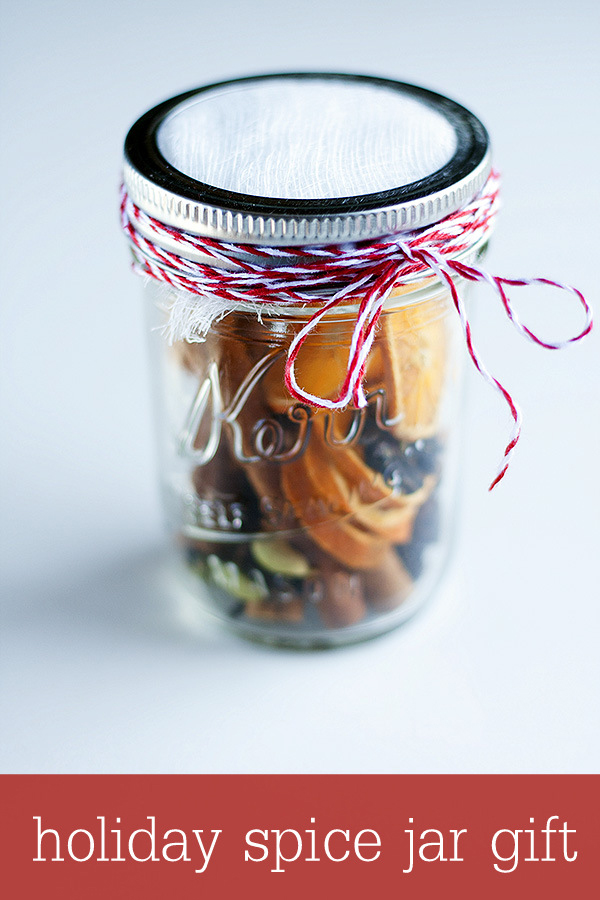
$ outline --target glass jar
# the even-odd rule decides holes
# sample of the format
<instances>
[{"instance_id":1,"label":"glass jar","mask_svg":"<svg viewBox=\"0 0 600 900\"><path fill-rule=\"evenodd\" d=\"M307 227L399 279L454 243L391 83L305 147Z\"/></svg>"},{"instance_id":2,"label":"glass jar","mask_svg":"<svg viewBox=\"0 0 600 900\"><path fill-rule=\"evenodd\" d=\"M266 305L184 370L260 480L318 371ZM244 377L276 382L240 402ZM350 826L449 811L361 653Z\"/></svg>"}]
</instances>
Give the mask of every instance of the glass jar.
<instances>
[{"instance_id":1,"label":"glass jar","mask_svg":"<svg viewBox=\"0 0 600 900\"><path fill-rule=\"evenodd\" d=\"M437 283L388 300L367 364L365 383L367 406L361 409L319 410L291 398L284 385L284 364L290 342L305 321L295 313L259 320L250 312L233 312L212 328L203 342L179 341L170 346L161 335L168 296L151 281L146 288L153 338L153 363L160 375L157 395L163 495L169 529L185 584L208 609L244 635L273 643L317 647L357 641L388 630L408 618L433 591L447 559L453 531L460 414L460 373L464 356L459 325L447 292ZM298 358L298 378L308 390L327 397L335 391L344 375L355 312L351 309L324 319Z\"/></svg>"},{"instance_id":2,"label":"glass jar","mask_svg":"<svg viewBox=\"0 0 600 900\"><path fill-rule=\"evenodd\" d=\"M285 255L272 257L268 265L294 273L293 249L371 240L398 231L400 221L413 232L447 216L477 194L490 172L488 138L479 122L462 107L419 88L360 76L309 75L252 78L189 92L154 109L133 126L126 144L125 184L138 207L164 225L157 250L148 251L147 240L157 238L145 219L134 220L142 236L135 244L137 266L148 276L146 288L158 388L157 397L164 502L181 578L202 605L243 635L271 643L301 647L324 647L366 639L401 624L430 596L442 572L452 537L460 416L461 329L448 288L433 272L401 281L388 291L362 371L364 404L327 409L295 397L286 386L285 367L292 344L314 312L314 306L278 302L259 310L244 298L221 307L209 290L186 301L185 279L200 277L196 268L174 278L179 231L209 237L219 249L216 259L209 244L183 254L195 264L226 270L236 267L241 248L285 247ZM309 169L315 151L291 162L285 156L299 122L287 123L287 142L271 135L273 103L281 115L297 106L304 133L314 136L314 91L333 91L334 103L348 106L346 118L353 158L369 152L371 131L382 128L382 118L359 129L364 88L385 95L380 116L401 118L422 105L425 118L410 126L404 176L396 164L388 172L389 147L379 148L377 172L347 174L348 161L334 174L343 178L331 187L333 176L292 179L287 190L280 177L292 164ZM351 300L338 303L310 331L295 360L296 378L306 395L333 401L346 375L359 303L355 291ZM181 335L170 324L174 308L214 301L211 328L189 325ZM237 165L224 174L214 165L240 132L240 107L247 123L265 119L265 128L231 152ZM275 155L271 184L252 156L264 151L263 166ZM322 115L317 122L317 144L333 140ZM481 242L458 257L472 260ZM202 143L212 127L215 139L209 149ZM392 129L386 140L395 147L399 133Z\"/></svg>"}]
</instances>

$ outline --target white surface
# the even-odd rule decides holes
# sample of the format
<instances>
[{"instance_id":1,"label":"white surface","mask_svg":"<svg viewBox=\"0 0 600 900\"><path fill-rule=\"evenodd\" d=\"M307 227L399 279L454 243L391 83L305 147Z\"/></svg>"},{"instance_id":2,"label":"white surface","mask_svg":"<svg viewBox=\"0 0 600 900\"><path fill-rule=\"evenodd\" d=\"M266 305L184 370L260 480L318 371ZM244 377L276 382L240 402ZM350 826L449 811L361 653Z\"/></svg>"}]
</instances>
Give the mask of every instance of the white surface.
<instances>
[{"instance_id":1,"label":"white surface","mask_svg":"<svg viewBox=\"0 0 600 900\"><path fill-rule=\"evenodd\" d=\"M454 574L429 610L402 630L366 645L329 653L293 654L247 645L209 625L187 624L191 613L171 593L160 572L161 533L139 285L128 271L126 249L118 230L117 197L121 144L129 124L150 105L197 84L257 71L326 69L365 71L420 83L457 98L487 123L505 179L504 209L487 263L502 275L545 274L572 281L598 301L598 6L593 2L431 3L358 3L324 3L315 8L271 2L219 5L181 0L173 17L161 1L78 4L58 1L5 5L2 121L12 125L3 156L2 444L3 592L0 673L0 767L3 771L326 772L570 772L599 771L600 595L598 588L600 397L599 332L585 344L554 355L526 344L504 324L486 289L479 291L478 344L487 362L517 394L525 410L525 431L511 473L493 495L486 494L510 423L498 400L472 374L463 513ZM561 295L534 292L522 300L531 314L543 307L548 335L580 322Z\"/></svg>"}]
</instances>

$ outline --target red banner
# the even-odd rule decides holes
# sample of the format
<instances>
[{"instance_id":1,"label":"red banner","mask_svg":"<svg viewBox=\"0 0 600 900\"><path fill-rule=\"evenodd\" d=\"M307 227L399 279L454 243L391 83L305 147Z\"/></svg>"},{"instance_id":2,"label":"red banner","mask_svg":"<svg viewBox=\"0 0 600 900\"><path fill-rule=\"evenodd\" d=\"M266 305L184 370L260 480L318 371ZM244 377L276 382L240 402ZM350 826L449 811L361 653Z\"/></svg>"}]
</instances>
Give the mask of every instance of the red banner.
<instances>
[{"instance_id":1,"label":"red banner","mask_svg":"<svg viewBox=\"0 0 600 900\"><path fill-rule=\"evenodd\" d=\"M33 775L2 777L1 851L2 891L7 898L90 898L123 897L150 898L230 898L242 893L245 898L318 898L335 889L344 900L368 896L422 898L431 896L503 898L593 896L598 882L600 776L442 776L306 775L260 776Z\"/></svg>"}]
</instances>

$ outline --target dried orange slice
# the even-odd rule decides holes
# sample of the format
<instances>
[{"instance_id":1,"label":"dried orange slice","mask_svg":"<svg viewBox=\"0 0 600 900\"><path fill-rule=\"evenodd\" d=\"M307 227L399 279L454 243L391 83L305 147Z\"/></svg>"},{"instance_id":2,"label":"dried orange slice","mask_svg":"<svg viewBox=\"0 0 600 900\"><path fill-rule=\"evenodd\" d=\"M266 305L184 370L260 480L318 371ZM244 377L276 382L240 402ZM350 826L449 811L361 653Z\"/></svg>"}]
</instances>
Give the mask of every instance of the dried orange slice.
<instances>
[{"instance_id":1,"label":"dried orange slice","mask_svg":"<svg viewBox=\"0 0 600 900\"><path fill-rule=\"evenodd\" d=\"M397 544L408 543L412 537L414 521L420 508L431 494L436 482L435 476L427 476L421 488L411 494L393 496L388 499L374 505L364 506L356 516L362 525L373 531L382 539Z\"/></svg>"},{"instance_id":2,"label":"dried orange slice","mask_svg":"<svg viewBox=\"0 0 600 900\"><path fill-rule=\"evenodd\" d=\"M380 474L368 467L355 448L349 446L333 448L327 445L323 434L315 427L308 446L302 458L282 467L282 487L284 494L294 507L299 522L310 529L309 536L322 549L339 562L352 569L372 569L380 565L388 551L390 543L404 543L410 541L415 516L423 502L428 498L435 484L435 477L429 476L419 490L409 495L396 495Z\"/></svg>"},{"instance_id":3,"label":"dried orange slice","mask_svg":"<svg viewBox=\"0 0 600 900\"><path fill-rule=\"evenodd\" d=\"M387 415L398 420L393 430L398 438L410 441L428 437L434 434L438 427L438 419L446 373L447 353L446 319L432 313L431 304L420 304L385 314L382 319L379 347L382 365L382 379L384 383L388 402Z\"/></svg>"},{"instance_id":4,"label":"dried orange slice","mask_svg":"<svg viewBox=\"0 0 600 900\"><path fill-rule=\"evenodd\" d=\"M351 495L355 485L349 484L335 465L336 460L354 451L349 448L343 448L333 453L319 441L315 433L302 458L282 466L281 473L283 493L295 510L299 522L310 529L310 538L337 561L352 568L370 568L378 565L386 549L377 534L366 528L356 519L355 512L363 505L359 498Z\"/></svg>"},{"instance_id":5,"label":"dried orange slice","mask_svg":"<svg viewBox=\"0 0 600 900\"><path fill-rule=\"evenodd\" d=\"M365 384L367 393L384 388L387 398L387 417L399 420L393 430L398 438L411 441L431 436L437 430L439 413L446 374L448 352L445 316L441 314L438 300L387 311L383 313L366 365ZM320 322L299 353L295 367L298 384L305 390L317 397L328 399L336 397L346 377L352 321L345 319ZM285 387L283 378L284 362L283 358L266 374L263 384L265 402L273 411L283 413L291 406L292 400ZM352 409L333 413L341 433L347 427Z\"/></svg>"},{"instance_id":6,"label":"dried orange slice","mask_svg":"<svg viewBox=\"0 0 600 900\"><path fill-rule=\"evenodd\" d=\"M301 348L295 363L295 373L297 382L302 389L315 397L333 400L339 394L347 375L349 353L354 321L348 317L321 321L310 334ZM294 401L284 386L284 359L277 364L271 368L263 380L265 399L274 412L285 412ZM369 389L376 384L372 372L381 373L382 366L377 354L375 340L375 346L367 358L365 380ZM337 410L335 415L343 429L344 411ZM299 330L300 325L295 325L295 331ZM351 415L352 410L346 412Z\"/></svg>"}]
</instances>

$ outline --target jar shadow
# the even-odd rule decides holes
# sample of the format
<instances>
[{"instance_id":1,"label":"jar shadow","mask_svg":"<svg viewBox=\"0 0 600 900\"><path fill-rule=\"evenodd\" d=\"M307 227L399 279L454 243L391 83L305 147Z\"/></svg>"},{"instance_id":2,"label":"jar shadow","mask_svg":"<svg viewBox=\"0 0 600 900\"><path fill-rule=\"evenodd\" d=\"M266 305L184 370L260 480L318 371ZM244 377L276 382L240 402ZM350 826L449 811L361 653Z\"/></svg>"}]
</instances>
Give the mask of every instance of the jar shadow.
<instances>
[{"instance_id":1,"label":"jar shadow","mask_svg":"<svg viewBox=\"0 0 600 900\"><path fill-rule=\"evenodd\" d=\"M200 656L239 654L313 655L316 648L294 648L273 645L242 638L209 613L181 583L172 564L172 558L165 546L154 546L109 560L69 578L57 579L54 584L37 585L14 592L2 611L4 639L10 641L11 632L17 640L44 633L45 638L61 643L66 640L75 644L104 645L107 653L128 644L133 649L146 647L167 651L178 650ZM440 603L435 596L415 618L427 629L446 617L455 604ZM413 632L414 620L410 618L390 634L386 640L397 642L399 635ZM447 573L442 594L456 596L456 573ZM333 648L341 654L358 652L371 641Z\"/></svg>"},{"instance_id":2,"label":"jar shadow","mask_svg":"<svg viewBox=\"0 0 600 900\"><path fill-rule=\"evenodd\" d=\"M37 584L11 592L12 597L2 612L4 636L8 638L11 629L18 637L35 632L61 633L63 638L116 645L125 643L187 648L203 651L218 644L237 643L227 636L206 616L192 628L192 615L181 602L172 579L164 547L154 546L98 563L92 568L58 578L53 583Z\"/></svg>"}]
</instances>

